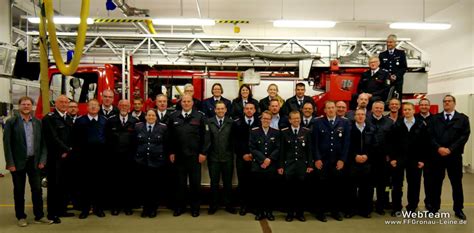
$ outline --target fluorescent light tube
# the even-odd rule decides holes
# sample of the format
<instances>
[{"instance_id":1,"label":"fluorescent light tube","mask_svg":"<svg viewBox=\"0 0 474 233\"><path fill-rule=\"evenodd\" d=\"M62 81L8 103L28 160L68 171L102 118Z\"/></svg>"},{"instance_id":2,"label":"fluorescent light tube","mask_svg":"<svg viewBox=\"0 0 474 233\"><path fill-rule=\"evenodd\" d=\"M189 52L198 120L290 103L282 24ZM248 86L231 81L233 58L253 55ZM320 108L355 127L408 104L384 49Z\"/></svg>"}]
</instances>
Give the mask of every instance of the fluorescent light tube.
<instances>
[{"instance_id":1,"label":"fluorescent light tube","mask_svg":"<svg viewBox=\"0 0 474 233\"><path fill-rule=\"evenodd\" d=\"M184 26L214 26L215 24L215 20L209 19L189 18L157 18L152 20L154 25L163 25Z\"/></svg>"},{"instance_id":2,"label":"fluorescent light tube","mask_svg":"<svg viewBox=\"0 0 474 233\"><path fill-rule=\"evenodd\" d=\"M61 24L78 25L80 22L80 18L78 17L53 17L53 20L55 24ZM39 24L40 22L40 18L38 17L29 17L27 18L29 22L35 24ZM87 24L89 24L89 25L94 23L94 20L90 18L87 18Z\"/></svg>"},{"instance_id":3,"label":"fluorescent light tube","mask_svg":"<svg viewBox=\"0 0 474 233\"><path fill-rule=\"evenodd\" d=\"M423 23L403 22L395 22L397 23L392 23L388 26L392 29L406 29L425 30L446 30L450 28L451 28L451 24L443 23Z\"/></svg>"},{"instance_id":4,"label":"fluorescent light tube","mask_svg":"<svg viewBox=\"0 0 474 233\"><path fill-rule=\"evenodd\" d=\"M304 20L276 20L273 22L273 26L276 27L297 28L331 28L335 26L337 22L331 21L324 21Z\"/></svg>"}]
</instances>

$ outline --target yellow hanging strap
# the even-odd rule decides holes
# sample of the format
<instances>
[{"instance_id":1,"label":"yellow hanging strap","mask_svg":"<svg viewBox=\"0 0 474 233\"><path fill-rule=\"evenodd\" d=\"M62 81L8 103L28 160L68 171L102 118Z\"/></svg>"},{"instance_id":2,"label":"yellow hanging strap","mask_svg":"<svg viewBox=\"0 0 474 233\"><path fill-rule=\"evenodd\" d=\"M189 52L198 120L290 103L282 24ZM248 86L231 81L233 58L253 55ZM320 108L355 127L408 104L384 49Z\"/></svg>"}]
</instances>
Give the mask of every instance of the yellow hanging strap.
<instances>
[{"instance_id":1,"label":"yellow hanging strap","mask_svg":"<svg viewBox=\"0 0 474 233\"><path fill-rule=\"evenodd\" d=\"M69 76L75 73L79 64L81 59L84 46L87 29L87 18L89 15L89 0L82 0L81 8L80 23L78 28L78 32L75 46L73 59L69 65L65 65L59 50L59 46L57 41L55 25L53 21L53 13L54 15L52 0L44 0L46 17L47 19L47 26L50 40L51 48L56 65L62 74L66 76Z\"/></svg>"}]
</instances>

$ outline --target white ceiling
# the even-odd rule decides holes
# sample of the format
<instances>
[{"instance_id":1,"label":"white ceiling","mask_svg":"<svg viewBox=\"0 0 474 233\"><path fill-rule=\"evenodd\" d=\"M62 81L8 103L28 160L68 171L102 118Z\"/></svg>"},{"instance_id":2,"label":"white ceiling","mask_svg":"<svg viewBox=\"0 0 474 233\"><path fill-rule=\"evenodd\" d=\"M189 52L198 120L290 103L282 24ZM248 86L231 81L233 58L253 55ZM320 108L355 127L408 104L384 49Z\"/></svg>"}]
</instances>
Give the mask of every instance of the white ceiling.
<instances>
[{"instance_id":1,"label":"white ceiling","mask_svg":"<svg viewBox=\"0 0 474 233\"><path fill-rule=\"evenodd\" d=\"M421 21L423 17L423 0L199 0L202 16L203 18L224 19L243 19L256 21L278 19L282 18L287 19L323 19L341 21L348 21L354 18L358 21ZM127 4L139 8L149 9L151 17L181 17L181 0L126 0ZM55 9L61 12L65 15L78 16L80 12L81 0L55 0ZM123 17L118 8L108 14L105 8L105 4L106 0L91 0L90 13L91 17ZM426 19L460 0L425 0L426 6L425 11ZM183 6L183 17L198 17L198 13L196 5L196 0L182 0ZM16 0L19 1L31 1L29 0Z\"/></svg>"}]
</instances>

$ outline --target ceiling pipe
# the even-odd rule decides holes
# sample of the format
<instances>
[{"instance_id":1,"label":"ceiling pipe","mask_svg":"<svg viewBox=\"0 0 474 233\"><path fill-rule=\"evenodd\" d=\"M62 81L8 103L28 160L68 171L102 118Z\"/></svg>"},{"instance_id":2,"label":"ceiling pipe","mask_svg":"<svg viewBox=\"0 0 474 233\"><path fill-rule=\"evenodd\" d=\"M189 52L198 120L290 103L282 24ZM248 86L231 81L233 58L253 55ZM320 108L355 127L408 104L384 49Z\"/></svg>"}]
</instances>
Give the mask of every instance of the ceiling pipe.
<instances>
[{"instance_id":1,"label":"ceiling pipe","mask_svg":"<svg viewBox=\"0 0 474 233\"><path fill-rule=\"evenodd\" d=\"M113 0L113 1L121 11L122 13L125 17L134 16L141 14L148 16L149 10L147 9L140 9L132 7L130 7L126 2L125 4L125 0ZM143 24L138 22L133 22L135 23L132 23L140 32L146 34L150 34L149 30Z\"/></svg>"}]
</instances>

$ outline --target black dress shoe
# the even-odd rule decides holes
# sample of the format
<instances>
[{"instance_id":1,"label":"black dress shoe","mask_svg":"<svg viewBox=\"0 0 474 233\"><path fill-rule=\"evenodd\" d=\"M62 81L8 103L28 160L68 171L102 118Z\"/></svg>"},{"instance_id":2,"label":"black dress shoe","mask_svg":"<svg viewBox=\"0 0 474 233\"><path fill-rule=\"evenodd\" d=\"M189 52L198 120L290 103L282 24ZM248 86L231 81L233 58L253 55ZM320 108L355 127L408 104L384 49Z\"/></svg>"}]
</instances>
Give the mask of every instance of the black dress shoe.
<instances>
[{"instance_id":1,"label":"black dress shoe","mask_svg":"<svg viewBox=\"0 0 474 233\"><path fill-rule=\"evenodd\" d=\"M230 207L226 207L225 210L227 212L231 214L236 214L237 212L236 208L232 207L228 206Z\"/></svg>"},{"instance_id":2,"label":"black dress shoe","mask_svg":"<svg viewBox=\"0 0 474 233\"><path fill-rule=\"evenodd\" d=\"M66 212L62 213L59 217L73 217L76 215L73 213Z\"/></svg>"},{"instance_id":3,"label":"black dress shoe","mask_svg":"<svg viewBox=\"0 0 474 233\"><path fill-rule=\"evenodd\" d=\"M385 211L382 209L377 209L374 211L378 214L383 216L384 214L385 216Z\"/></svg>"},{"instance_id":4,"label":"black dress shoe","mask_svg":"<svg viewBox=\"0 0 474 233\"><path fill-rule=\"evenodd\" d=\"M193 212L192 210L191 216L194 217L198 217L200 214L199 210L194 210Z\"/></svg>"},{"instance_id":5,"label":"black dress shoe","mask_svg":"<svg viewBox=\"0 0 474 233\"><path fill-rule=\"evenodd\" d=\"M131 215L133 214L133 211L130 209L125 209L124 211L125 215L128 215L126 216Z\"/></svg>"},{"instance_id":6,"label":"black dress shoe","mask_svg":"<svg viewBox=\"0 0 474 233\"><path fill-rule=\"evenodd\" d=\"M317 213L315 217L317 217L315 218L322 222L326 222L328 221L325 215L326 214L321 213L318 213L318 215Z\"/></svg>"},{"instance_id":7,"label":"black dress shoe","mask_svg":"<svg viewBox=\"0 0 474 233\"><path fill-rule=\"evenodd\" d=\"M295 217L298 221L303 222L307 221L306 220L306 219L303 214L297 214Z\"/></svg>"},{"instance_id":8,"label":"black dress shoe","mask_svg":"<svg viewBox=\"0 0 474 233\"><path fill-rule=\"evenodd\" d=\"M217 211L217 207L213 206L210 206L209 210L208 208L208 214L210 215L214 215Z\"/></svg>"},{"instance_id":9,"label":"black dress shoe","mask_svg":"<svg viewBox=\"0 0 474 233\"><path fill-rule=\"evenodd\" d=\"M153 210L151 211L150 211L148 216L151 218L155 218L157 215L157 210Z\"/></svg>"},{"instance_id":10,"label":"black dress shoe","mask_svg":"<svg viewBox=\"0 0 474 233\"><path fill-rule=\"evenodd\" d=\"M462 220L466 220L466 216L463 212L462 210L458 210L460 211L455 211L455 216L460 219Z\"/></svg>"},{"instance_id":11,"label":"black dress shoe","mask_svg":"<svg viewBox=\"0 0 474 233\"><path fill-rule=\"evenodd\" d=\"M239 211L239 215L244 216L245 216L247 212L247 208L243 206L242 206Z\"/></svg>"},{"instance_id":12,"label":"black dress shoe","mask_svg":"<svg viewBox=\"0 0 474 233\"><path fill-rule=\"evenodd\" d=\"M294 215L292 213L288 213L286 217L285 216L285 221L290 222L292 222L294 218Z\"/></svg>"},{"instance_id":13,"label":"black dress shoe","mask_svg":"<svg viewBox=\"0 0 474 233\"><path fill-rule=\"evenodd\" d=\"M174 216L176 217L182 215L184 212L184 210L180 208L178 208L174 210L173 215Z\"/></svg>"},{"instance_id":14,"label":"black dress shoe","mask_svg":"<svg viewBox=\"0 0 474 233\"><path fill-rule=\"evenodd\" d=\"M58 216L54 216L52 217L48 217L48 219L52 221L53 224L60 224L61 222L60 218Z\"/></svg>"},{"instance_id":15,"label":"black dress shoe","mask_svg":"<svg viewBox=\"0 0 474 233\"><path fill-rule=\"evenodd\" d=\"M273 216L272 212L267 212L266 214L266 218L270 221L274 221L275 219L274 214Z\"/></svg>"},{"instance_id":16,"label":"black dress shoe","mask_svg":"<svg viewBox=\"0 0 474 233\"><path fill-rule=\"evenodd\" d=\"M343 219L340 213L336 212L332 212L334 213L331 213L331 217L338 221L342 221Z\"/></svg>"},{"instance_id":17,"label":"black dress shoe","mask_svg":"<svg viewBox=\"0 0 474 233\"><path fill-rule=\"evenodd\" d=\"M148 217L149 216L149 212L144 210L141 214L141 217L144 218Z\"/></svg>"},{"instance_id":18,"label":"black dress shoe","mask_svg":"<svg viewBox=\"0 0 474 233\"><path fill-rule=\"evenodd\" d=\"M114 210L111 210L111 215L115 216L119 215L120 211L116 209L112 209Z\"/></svg>"},{"instance_id":19,"label":"black dress shoe","mask_svg":"<svg viewBox=\"0 0 474 233\"><path fill-rule=\"evenodd\" d=\"M359 215L365 218L371 218L371 214L369 213L363 213L359 214Z\"/></svg>"},{"instance_id":20,"label":"black dress shoe","mask_svg":"<svg viewBox=\"0 0 474 233\"><path fill-rule=\"evenodd\" d=\"M264 219L266 217L261 213L256 213L255 218L255 220L259 221Z\"/></svg>"},{"instance_id":21,"label":"black dress shoe","mask_svg":"<svg viewBox=\"0 0 474 233\"><path fill-rule=\"evenodd\" d=\"M345 214L344 217L344 218L348 218L348 219L353 217L355 214L353 212L349 212Z\"/></svg>"},{"instance_id":22,"label":"black dress shoe","mask_svg":"<svg viewBox=\"0 0 474 233\"><path fill-rule=\"evenodd\" d=\"M401 211L399 210L394 210L391 212L391 216L394 217L400 217L401 215Z\"/></svg>"},{"instance_id":23,"label":"black dress shoe","mask_svg":"<svg viewBox=\"0 0 474 233\"><path fill-rule=\"evenodd\" d=\"M84 211L80 213L82 214L79 215L79 219L84 219L88 217L89 213L90 212L86 211L88 212Z\"/></svg>"},{"instance_id":24,"label":"black dress shoe","mask_svg":"<svg viewBox=\"0 0 474 233\"><path fill-rule=\"evenodd\" d=\"M105 214L103 210L96 210L98 211L94 211L94 214L98 217L103 218L101 217L105 217Z\"/></svg>"}]
</instances>

